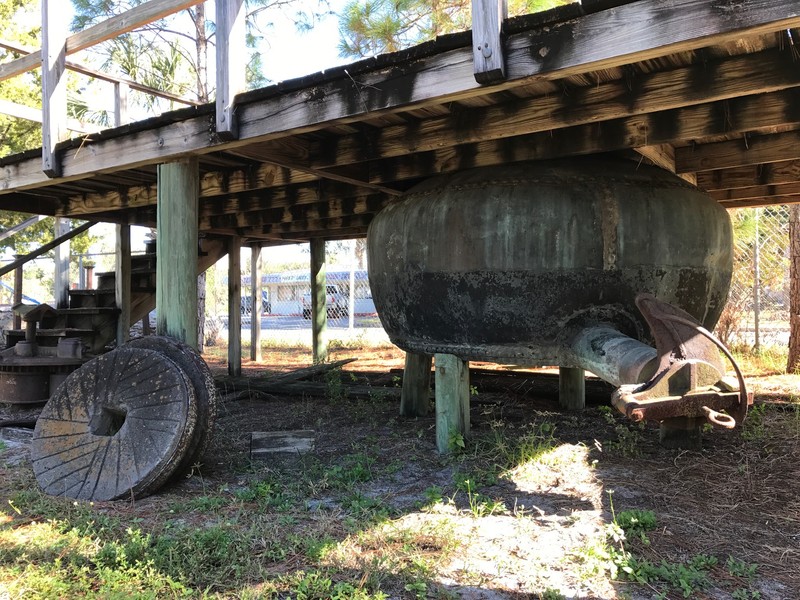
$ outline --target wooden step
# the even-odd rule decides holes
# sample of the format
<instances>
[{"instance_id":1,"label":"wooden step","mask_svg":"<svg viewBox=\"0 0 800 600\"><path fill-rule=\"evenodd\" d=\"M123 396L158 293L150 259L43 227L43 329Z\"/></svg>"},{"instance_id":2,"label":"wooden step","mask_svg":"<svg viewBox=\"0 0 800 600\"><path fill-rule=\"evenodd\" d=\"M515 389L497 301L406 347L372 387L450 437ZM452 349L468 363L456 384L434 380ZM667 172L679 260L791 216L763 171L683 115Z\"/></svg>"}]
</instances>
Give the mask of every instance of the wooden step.
<instances>
[{"instance_id":1,"label":"wooden step","mask_svg":"<svg viewBox=\"0 0 800 600\"><path fill-rule=\"evenodd\" d=\"M70 308L107 307L113 307L115 304L115 291L112 289L84 289L78 290L74 289L69 291L70 301Z\"/></svg>"}]
</instances>

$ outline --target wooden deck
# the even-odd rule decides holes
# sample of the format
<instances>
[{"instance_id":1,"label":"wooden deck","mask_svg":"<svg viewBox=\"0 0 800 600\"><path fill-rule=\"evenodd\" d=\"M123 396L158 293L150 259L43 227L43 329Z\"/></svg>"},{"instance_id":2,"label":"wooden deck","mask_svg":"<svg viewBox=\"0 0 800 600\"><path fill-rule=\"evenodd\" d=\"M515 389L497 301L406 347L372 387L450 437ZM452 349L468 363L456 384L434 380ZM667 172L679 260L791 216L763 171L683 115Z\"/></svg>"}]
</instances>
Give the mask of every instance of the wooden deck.
<instances>
[{"instance_id":1,"label":"wooden deck","mask_svg":"<svg viewBox=\"0 0 800 600\"><path fill-rule=\"evenodd\" d=\"M506 81L484 86L474 80L471 32L442 37L431 43L240 95L234 101L240 137L227 141L215 133L215 105L197 106L72 140L58 146L59 178L44 175L40 150L0 159L0 208L31 213L154 226L156 222L156 165L193 155L200 159L199 231L206 235L241 236L243 243L270 245L323 237L329 239L363 236L374 215L419 181L436 174L508 162L613 153L639 161L651 161L692 181L726 207L800 202L800 4L795 0L586 0L582 3L505 22Z\"/></svg>"}]
</instances>

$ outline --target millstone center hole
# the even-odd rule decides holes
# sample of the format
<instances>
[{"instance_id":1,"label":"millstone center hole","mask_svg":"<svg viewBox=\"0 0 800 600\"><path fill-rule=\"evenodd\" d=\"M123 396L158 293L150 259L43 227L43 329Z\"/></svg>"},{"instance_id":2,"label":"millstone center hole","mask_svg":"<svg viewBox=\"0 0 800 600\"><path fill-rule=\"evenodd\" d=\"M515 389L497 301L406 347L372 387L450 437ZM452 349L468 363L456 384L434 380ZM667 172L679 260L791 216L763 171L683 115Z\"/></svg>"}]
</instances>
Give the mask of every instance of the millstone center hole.
<instances>
[{"instance_id":1,"label":"millstone center hole","mask_svg":"<svg viewBox=\"0 0 800 600\"><path fill-rule=\"evenodd\" d=\"M91 433L97 436L113 436L120 430L124 423L126 418L126 411L120 408L102 407L99 411L95 413L90 422Z\"/></svg>"}]
</instances>

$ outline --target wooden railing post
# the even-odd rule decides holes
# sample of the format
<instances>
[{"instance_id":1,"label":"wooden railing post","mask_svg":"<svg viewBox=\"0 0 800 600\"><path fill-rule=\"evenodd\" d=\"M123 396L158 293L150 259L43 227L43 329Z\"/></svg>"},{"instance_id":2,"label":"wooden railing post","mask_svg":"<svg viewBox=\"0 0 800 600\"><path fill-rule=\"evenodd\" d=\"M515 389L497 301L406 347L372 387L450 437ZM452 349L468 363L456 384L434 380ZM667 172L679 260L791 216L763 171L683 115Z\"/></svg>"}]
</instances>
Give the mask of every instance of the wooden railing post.
<instances>
[{"instance_id":1,"label":"wooden railing post","mask_svg":"<svg viewBox=\"0 0 800 600\"><path fill-rule=\"evenodd\" d=\"M234 96L245 90L245 80L246 62L242 58L245 54L245 9L243 0L216 0L216 33L217 37L216 68L216 131L221 139L236 139L238 135L237 122L234 111Z\"/></svg>"},{"instance_id":2,"label":"wooden railing post","mask_svg":"<svg viewBox=\"0 0 800 600\"><path fill-rule=\"evenodd\" d=\"M472 0L472 27L473 49L474 75L477 82L483 84L492 84L506 79L504 54L501 37L502 24L507 16L507 0Z\"/></svg>"},{"instance_id":3,"label":"wooden railing post","mask_svg":"<svg viewBox=\"0 0 800 600\"><path fill-rule=\"evenodd\" d=\"M68 21L64 18L62 2L58 0L41 0L42 16L42 39L41 62L42 96L42 170L49 177L57 177L61 175L61 166L56 153L56 145L67 136L67 114L66 77L63 76L65 70L67 29Z\"/></svg>"}]
</instances>

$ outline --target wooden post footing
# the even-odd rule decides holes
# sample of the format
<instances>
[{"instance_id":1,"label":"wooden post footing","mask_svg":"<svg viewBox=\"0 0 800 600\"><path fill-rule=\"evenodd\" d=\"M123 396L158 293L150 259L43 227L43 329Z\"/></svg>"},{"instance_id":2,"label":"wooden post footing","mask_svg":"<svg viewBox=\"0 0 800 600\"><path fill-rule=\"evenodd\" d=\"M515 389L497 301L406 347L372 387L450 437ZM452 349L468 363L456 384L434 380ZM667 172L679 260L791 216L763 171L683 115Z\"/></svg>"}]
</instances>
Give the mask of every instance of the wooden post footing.
<instances>
[{"instance_id":1,"label":"wooden post footing","mask_svg":"<svg viewBox=\"0 0 800 600\"><path fill-rule=\"evenodd\" d=\"M452 355L444 354L435 354L435 390L437 450L441 453L449 453L453 448L453 444L468 438L470 430L470 416L469 412L470 404L469 371L468 362Z\"/></svg>"},{"instance_id":2,"label":"wooden post footing","mask_svg":"<svg viewBox=\"0 0 800 600\"><path fill-rule=\"evenodd\" d=\"M562 408L568 410L583 410L585 407L585 377L584 370L580 368L564 367L559 367L559 403Z\"/></svg>"},{"instance_id":3,"label":"wooden post footing","mask_svg":"<svg viewBox=\"0 0 800 600\"><path fill-rule=\"evenodd\" d=\"M405 416L427 416L429 409L429 399L431 375L432 356L408 352L405 357L405 365L403 377L400 407L400 415Z\"/></svg>"}]
</instances>

